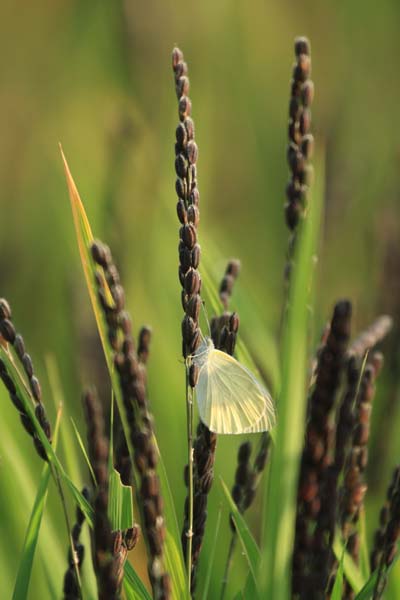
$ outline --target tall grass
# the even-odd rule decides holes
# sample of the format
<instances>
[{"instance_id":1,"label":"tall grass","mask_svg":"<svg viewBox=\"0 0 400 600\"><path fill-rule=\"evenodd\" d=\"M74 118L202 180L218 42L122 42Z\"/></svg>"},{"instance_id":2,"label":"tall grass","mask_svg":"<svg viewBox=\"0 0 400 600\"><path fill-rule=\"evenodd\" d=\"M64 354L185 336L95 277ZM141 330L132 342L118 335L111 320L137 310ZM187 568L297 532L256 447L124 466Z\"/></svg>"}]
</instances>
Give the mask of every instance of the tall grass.
<instances>
[{"instance_id":1,"label":"tall grass","mask_svg":"<svg viewBox=\"0 0 400 600\"><path fill-rule=\"evenodd\" d=\"M179 278L182 288L182 334L185 377L181 387L181 412L187 411L187 430L178 432L187 441L186 500L181 538L175 487L171 488L164 459L169 447L159 447L149 392L154 371L146 373L151 361L149 327L140 327L137 339L128 313L121 278L108 247L94 238L87 214L63 154L64 165L80 257L112 391L111 404L105 394L100 403L94 392L85 393L87 439L74 425L76 440L67 434L64 443L80 446L84 451L65 461L56 447L38 381L21 335L16 333L8 302L0 299L0 377L26 431L33 440L38 455L45 463L20 559L13 599L27 599L36 549L40 544L41 522L46 518L45 501L51 477L66 520L64 532L51 530L51 541L67 558L58 581L48 567L48 598L63 592L65 598L126 598L163 600L196 597L295 599L382 598L396 554L400 514L397 470L387 495L370 559L366 531L363 527L370 409L382 356L370 352L389 332L392 320L384 315L350 344L351 304L345 300L336 303L330 326L316 351L313 337L315 266L320 246L320 228L324 206L325 157L322 145L317 146L314 183L309 162L312 143L309 108L312 100L310 45L304 37L295 40L295 62L291 86L288 159L290 172L286 218L291 233L282 303L281 340L277 341L279 362L274 393L277 417L276 429L261 434L255 458L251 461L251 444L246 440L227 464L227 475L212 488L218 436L200 421L194 437L195 394L199 374L193 359L201 339L200 318L207 297L206 314L210 313L210 331L215 347L231 355L236 353L261 379L264 375L266 345L247 345L239 335L239 312L233 309L239 262L230 260L218 290L207 268L200 267L200 247L197 241L199 218L199 194L197 184L197 157L186 64L180 49L173 49L173 64L179 116L175 150L179 223ZM72 471L87 467L91 494L82 493ZM225 511L208 515L208 500L219 492ZM231 528L228 547L219 544L218 533L223 522ZM80 536L87 524L92 541L83 545ZM96 578L86 576L85 567L91 557ZM246 520L255 504L255 529ZM139 550L139 520L146 547ZM210 554L205 554L203 540L212 539ZM234 484L230 495L228 480L235 468ZM143 573L141 556L147 556L147 576ZM241 579L234 577L234 566L240 564ZM65 419L55 427L70 431ZM169 378L162 381L168 399ZM208 525L217 516L216 532ZM201 568L206 569L205 578L198 577Z\"/></svg>"}]
</instances>

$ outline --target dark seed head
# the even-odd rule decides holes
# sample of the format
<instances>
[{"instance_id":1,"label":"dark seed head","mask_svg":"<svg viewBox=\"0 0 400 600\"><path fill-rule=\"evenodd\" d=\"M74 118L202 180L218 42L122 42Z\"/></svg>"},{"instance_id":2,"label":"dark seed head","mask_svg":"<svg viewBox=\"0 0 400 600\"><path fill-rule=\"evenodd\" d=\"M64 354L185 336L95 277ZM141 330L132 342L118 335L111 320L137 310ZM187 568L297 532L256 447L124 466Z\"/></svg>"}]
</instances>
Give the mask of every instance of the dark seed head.
<instances>
[{"instance_id":1,"label":"dark seed head","mask_svg":"<svg viewBox=\"0 0 400 600\"><path fill-rule=\"evenodd\" d=\"M101 266L106 269L109 264L110 264L111 260L111 253L109 247L99 241L94 241L91 247L92 256L95 262Z\"/></svg>"},{"instance_id":2,"label":"dark seed head","mask_svg":"<svg viewBox=\"0 0 400 600\"><path fill-rule=\"evenodd\" d=\"M188 223L190 224L184 225L181 229L181 236L184 243L189 249L193 249L197 241L197 238L196 229L192 223Z\"/></svg>"},{"instance_id":3,"label":"dark seed head","mask_svg":"<svg viewBox=\"0 0 400 600\"><path fill-rule=\"evenodd\" d=\"M179 154L178 154L175 160L175 166L176 174L182 179L186 178L187 176L187 162L183 154L181 153Z\"/></svg>"},{"instance_id":4,"label":"dark seed head","mask_svg":"<svg viewBox=\"0 0 400 600\"><path fill-rule=\"evenodd\" d=\"M193 364L191 364L189 370L189 385L193 388L197 385L199 372L197 365Z\"/></svg>"},{"instance_id":5,"label":"dark seed head","mask_svg":"<svg viewBox=\"0 0 400 600\"><path fill-rule=\"evenodd\" d=\"M178 146L183 150L185 148L187 141L187 131L183 123L180 123L177 128L176 131L176 138Z\"/></svg>"},{"instance_id":6,"label":"dark seed head","mask_svg":"<svg viewBox=\"0 0 400 600\"><path fill-rule=\"evenodd\" d=\"M29 381L31 390L34 397L37 402L41 402L41 387L39 381L36 376L32 376Z\"/></svg>"},{"instance_id":7,"label":"dark seed head","mask_svg":"<svg viewBox=\"0 0 400 600\"><path fill-rule=\"evenodd\" d=\"M191 255L191 266L195 269L197 269L199 265L200 261L201 250L199 244L195 244L195 245L192 250Z\"/></svg>"},{"instance_id":8,"label":"dark seed head","mask_svg":"<svg viewBox=\"0 0 400 600\"><path fill-rule=\"evenodd\" d=\"M187 78L184 74L183 76L179 77L176 82L176 89L177 97L180 98L183 96L187 96L189 92L190 85L188 77Z\"/></svg>"},{"instance_id":9,"label":"dark seed head","mask_svg":"<svg viewBox=\"0 0 400 600\"><path fill-rule=\"evenodd\" d=\"M198 156L198 147L195 141L194 140L190 140L187 145L186 151L189 163L193 165L197 162Z\"/></svg>"},{"instance_id":10,"label":"dark seed head","mask_svg":"<svg viewBox=\"0 0 400 600\"><path fill-rule=\"evenodd\" d=\"M238 462L241 463L246 463L249 461L251 453L251 443L249 442L244 442L240 447L238 453Z\"/></svg>"},{"instance_id":11,"label":"dark seed head","mask_svg":"<svg viewBox=\"0 0 400 600\"><path fill-rule=\"evenodd\" d=\"M187 223L187 214L184 202L181 195L180 198L177 204L177 213L179 221L183 224Z\"/></svg>"},{"instance_id":12,"label":"dark seed head","mask_svg":"<svg viewBox=\"0 0 400 600\"><path fill-rule=\"evenodd\" d=\"M294 46L296 56L298 56L302 54L309 55L310 55L310 44L309 40L305 37L297 37L295 40L295 48Z\"/></svg>"},{"instance_id":13,"label":"dark seed head","mask_svg":"<svg viewBox=\"0 0 400 600\"><path fill-rule=\"evenodd\" d=\"M13 324L9 319L5 318L5 319L0 320L0 332L4 339L6 341L12 344L14 343L16 335L16 332Z\"/></svg>"},{"instance_id":14,"label":"dark seed head","mask_svg":"<svg viewBox=\"0 0 400 600\"><path fill-rule=\"evenodd\" d=\"M22 358L22 362L24 367L24 369L29 379L33 376L33 364L30 355L25 353Z\"/></svg>"},{"instance_id":15,"label":"dark seed head","mask_svg":"<svg viewBox=\"0 0 400 600\"><path fill-rule=\"evenodd\" d=\"M12 314L10 306L6 299L2 298L0 298L0 319L11 319Z\"/></svg>"},{"instance_id":16,"label":"dark seed head","mask_svg":"<svg viewBox=\"0 0 400 600\"><path fill-rule=\"evenodd\" d=\"M184 280L184 284L185 290L189 296L198 294L200 287L200 276L197 270L189 269L185 276Z\"/></svg>"},{"instance_id":17,"label":"dark seed head","mask_svg":"<svg viewBox=\"0 0 400 600\"><path fill-rule=\"evenodd\" d=\"M25 353L25 348L24 341L21 335L17 334L15 338L14 344L14 348L20 360L22 360Z\"/></svg>"},{"instance_id":18,"label":"dark seed head","mask_svg":"<svg viewBox=\"0 0 400 600\"><path fill-rule=\"evenodd\" d=\"M175 47L172 52L172 66L174 70L176 69L177 65L183 61L183 54L181 50L179 48Z\"/></svg>"},{"instance_id":19,"label":"dark seed head","mask_svg":"<svg viewBox=\"0 0 400 600\"><path fill-rule=\"evenodd\" d=\"M185 96L184 96L180 98L178 108L180 120L182 121L189 117L191 113L191 102L189 98Z\"/></svg>"}]
</instances>

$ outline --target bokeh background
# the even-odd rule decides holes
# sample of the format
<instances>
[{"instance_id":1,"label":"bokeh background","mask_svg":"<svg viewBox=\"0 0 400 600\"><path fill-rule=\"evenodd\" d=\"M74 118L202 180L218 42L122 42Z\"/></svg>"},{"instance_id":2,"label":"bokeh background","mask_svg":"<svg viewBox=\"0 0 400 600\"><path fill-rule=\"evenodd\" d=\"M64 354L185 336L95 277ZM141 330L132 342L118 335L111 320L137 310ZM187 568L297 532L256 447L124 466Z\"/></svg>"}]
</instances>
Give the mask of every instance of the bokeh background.
<instances>
[{"instance_id":1,"label":"bokeh background","mask_svg":"<svg viewBox=\"0 0 400 600\"><path fill-rule=\"evenodd\" d=\"M80 397L84 385L97 382L105 402L109 401L103 362L78 255L58 145L61 141L96 236L109 243L123 276L128 305L137 328L144 323L151 324L154 334L149 367L149 388L160 447L168 469L180 520L185 492L181 475L186 455L183 374L180 352L180 292L177 274L178 223L175 215L174 132L178 120L170 57L173 45L179 44L188 63L197 142L201 211L200 240L205 258L217 282L229 257L240 257L243 266L234 301L241 314L241 332L273 381L277 360L275 345L283 294L283 273L288 237L283 215L288 170L285 161L288 99L294 36L307 35L311 41L315 95L312 130L326 157L325 212L317 270L314 327L316 339L336 300L346 296L354 303L354 332L366 326L376 314L390 311L397 324L400 316L400 197L398 110L400 79L398 68L400 5L396 0L308 1L219 0L190 3L179 0L74 1L42 0L35 2L3 0L0 30L0 295L9 298L18 330L22 332L37 369L50 415L56 414L48 377L57 372L65 400L64 419L74 418L84 435ZM5 392L0 390L0 566L3 598L11 593L41 466ZM398 377L398 324L386 345L387 358L375 405L370 462L367 527L372 532L391 468L400 461ZM52 486L44 526L47 542L39 545L31 589L31 598L59 597L67 547L58 497ZM238 440L219 439L216 482L212 493L210 535L221 498L218 474L231 486ZM216 560L223 562L229 538L225 512ZM239 554L232 580L232 591L246 570ZM143 571L145 564L140 548L131 554L135 565ZM248 516L256 534L259 529L257 505ZM82 459L82 472L74 474L79 483L88 479ZM60 584L49 596L47 578ZM389 592L397 597L395 577ZM214 577L212 595L219 584Z\"/></svg>"}]
</instances>

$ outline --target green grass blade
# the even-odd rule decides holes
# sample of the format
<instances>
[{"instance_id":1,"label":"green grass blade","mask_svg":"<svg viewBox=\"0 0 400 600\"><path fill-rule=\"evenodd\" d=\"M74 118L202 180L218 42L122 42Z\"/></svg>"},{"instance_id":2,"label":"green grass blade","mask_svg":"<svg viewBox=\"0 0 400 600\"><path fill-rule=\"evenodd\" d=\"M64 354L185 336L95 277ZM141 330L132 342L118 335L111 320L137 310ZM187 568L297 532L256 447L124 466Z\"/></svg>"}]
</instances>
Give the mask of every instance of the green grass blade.
<instances>
[{"instance_id":1,"label":"green grass blade","mask_svg":"<svg viewBox=\"0 0 400 600\"><path fill-rule=\"evenodd\" d=\"M51 475L50 467L47 463L43 468L38 489L25 538L24 545L18 571L12 598L14 600L24 600L27 598L34 556L37 544L43 514L46 502L48 486Z\"/></svg>"},{"instance_id":2,"label":"green grass blade","mask_svg":"<svg viewBox=\"0 0 400 600\"><path fill-rule=\"evenodd\" d=\"M123 583L126 596L127 600L152 600L151 596L144 585L142 581L138 575L129 561L126 561L124 568L124 579Z\"/></svg>"},{"instance_id":3,"label":"green grass blade","mask_svg":"<svg viewBox=\"0 0 400 600\"><path fill-rule=\"evenodd\" d=\"M375 571L369 578L365 585L363 587L356 596L354 600L369 600L372 598L375 587L377 580L378 575L378 571Z\"/></svg>"},{"instance_id":4,"label":"green grass blade","mask_svg":"<svg viewBox=\"0 0 400 600\"><path fill-rule=\"evenodd\" d=\"M24 545L20 561L12 598L12 600L25 600L28 594L33 562L40 531L43 514L46 503L48 490L48 486L51 476L50 464L46 463L43 468L37 493L30 518L25 538ZM56 446L61 417L61 408L58 408L57 417L54 433L54 446Z\"/></svg>"},{"instance_id":5,"label":"green grass blade","mask_svg":"<svg viewBox=\"0 0 400 600\"><path fill-rule=\"evenodd\" d=\"M344 556L345 552L344 549L339 563L331 596L331 600L341 600L343 591L344 567Z\"/></svg>"},{"instance_id":6,"label":"green grass blade","mask_svg":"<svg viewBox=\"0 0 400 600\"><path fill-rule=\"evenodd\" d=\"M133 521L133 507L132 490L131 486L124 485L121 481L120 474L114 469L111 470L109 484L109 505L108 512L113 531L114 530L123 530L132 527Z\"/></svg>"},{"instance_id":7,"label":"green grass blade","mask_svg":"<svg viewBox=\"0 0 400 600\"><path fill-rule=\"evenodd\" d=\"M240 542L256 587L258 588L258 580L257 575L260 562L260 551L243 517L240 513L236 505L232 499L231 494L221 477L221 485L233 520L235 525L238 537Z\"/></svg>"},{"instance_id":8,"label":"green grass blade","mask_svg":"<svg viewBox=\"0 0 400 600\"><path fill-rule=\"evenodd\" d=\"M79 446L81 450L88 468L94 484L97 485L96 478L88 455L82 438L76 424L75 423L72 416L70 420Z\"/></svg>"},{"instance_id":9,"label":"green grass blade","mask_svg":"<svg viewBox=\"0 0 400 600\"><path fill-rule=\"evenodd\" d=\"M215 553L217 545L219 535L221 520L221 516L222 512L221 507L218 512L213 541L211 546L210 551L207 557L208 563L206 575L204 583L202 596L202 600L207 600L209 596L209 589L214 562Z\"/></svg>"},{"instance_id":10,"label":"green grass blade","mask_svg":"<svg viewBox=\"0 0 400 600\"><path fill-rule=\"evenodd\" d=\"M278 395L276 436L271 460L269 481L266 482L267 490L264 506L262 540L262 558L259 573L262 597L278 600L287 600L290 595L291 559L294 539L297 483L299 463L304 436L306 400L307 346L309 330L309 301L311 284L317 245L322 206L322 165L318 164L319 179L313 189L309 202L310 210L300 229L294 266L292 270L289 294L289 303L283 331L282 364L282 384Z\"/></svg>"},{"instance_id":11,"label":"green grass blade","mask_svg":"<svg viewBox=\"0 0 400 600\"><path fill-rule=\"evenodd\" d=\"M368 544L367 536L366 517L365 507L362 507L362 510L360 511L359 524L359 531L361 547L360 550L360 569L364 580L368 580L370 576L370 566Z\"/></svg>"},{"instance_id":12,"label":"green grass blade","mask_svg":"<svg viewBox=\"0 0 400 600\"><path fill-rule=\"evenodd\" d=\"M241 593L243 598L253 598L253 599L257 598L258 592L254 582L254 578L252 576L250 571L247 576L245 587Z\"/></svg>"},{"instance_id":13,"label":"green grass blade","mask_svg":"<svg viewBox=\"0 0 400 600\"><path fill-rule=\"evenodd\" d=\"M339 534L336 534L333 545L333 550L337 560L343 562L343 567L344 575L354 591L357 593L363 588L365 581L360 570L350 555L345 549L343 544L340 538Z\"/></svg>"}]
</instances>

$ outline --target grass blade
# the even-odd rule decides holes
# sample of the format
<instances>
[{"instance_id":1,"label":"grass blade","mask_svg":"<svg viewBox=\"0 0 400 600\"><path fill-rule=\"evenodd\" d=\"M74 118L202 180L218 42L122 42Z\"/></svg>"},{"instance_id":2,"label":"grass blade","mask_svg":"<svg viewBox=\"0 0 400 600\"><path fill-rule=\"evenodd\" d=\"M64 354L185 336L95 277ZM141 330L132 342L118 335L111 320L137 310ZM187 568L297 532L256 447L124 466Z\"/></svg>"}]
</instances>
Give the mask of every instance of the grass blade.
<instances>
[{"instance_id":1,"label":"grass blade","mask_svg":"<svg viewBox=\"0 0 400 600\"><path fill-rule=\"evenodd\" d=\"M343 571L346 578L353 590L357 593L363 588L365 581L360 570L350 555L345 549L338 533L335 537L333 545L333 550L337 560L343 562Z\"/></svg>"},{"instance_id":2,"label":"grass blade","mask_svg":"<svg viewBox=\"0 0 400 600\"><path fill-rule=\"evenodd\" d=\"M284 329L282 356L282 385L278 395L276 436L271 460L269 481L266 482L267 490L264 506L262 541L262 558L259 573L260 577L262 597L284 600L289 599L291 564L291 556L293 545L298 471L304 432L306 404L307 345L309 330L309 296L317 244L322 204L322 164L320 159L317 171L320 177L310 199L310 211L301 228L289 290L289 302Z\"/></svg>"},{"instance_id":3,"label":"grass blade","mask_svg":"<svg viewBox=\"0 0 400 600\"><path fill-rule=\"evenodd\" d=\"M124 580L123 584L127 600L152 600L151 596L144 585L142 581L138 575L129 561L126 561L124 568Z\"/></svg>"},{"instance_id":4,"label":"grass blade","mask_svg":"<svg viewBox=\"0 0 400 600\"><path fill-rule=\"evenodd\" d=\"M131 486L124 485L121 481L120 474L114 469L110 472L109 489L109 507L108 512L113 531L114 530L123 530L132 527L133 521L133 507L132 490Z\"/></svg>"},{"instance_id":5,"label":"grass blade","mask_svg":"<svg viewBox=\"0 0 400 600\"><path fill-rule=\"evenodd\" d=\"M212 571L214 564L214 558L218 540L221 521L221 516L222 512L221 507L218 512L217 519L213 541L211 547L208 557L208 565L205 579L203 589L202 600L206 600L209 596L209 588L211 580Z\"/></svg>"},{"instance_id":6,"label":"grass blade","mask_svg":"<svg viewBox=\"0 0 400 600\"><path fill-rule=\"evenodd\" d=\"M343 589L344 569L344 557L345 551L343 548L343 552L339 563L331 596L331 600L341 600L342 596Z\"/></svg>"},{"instance_id":7,"label":"grass blade","mask_svg":"<svg viewBox=\"0 0 400 600\"><path fill-rule=\"evenodd\" d=\"M362 507L362 510L360 511L359 524L359 532L361 544L360 555L360 569L364 580L368 580L370 576L370 566L368 544L367 535L366 518L365 507Z\"/></svg>"},{"instance_id":8,"label":"grass blade","mask_svg":"<svg viewBox=\"0 0 400 600\"><path fill-rule=\"evenodd\" d=\"M28 594L33 562L41 525L42 518L47 498L48 486L51 476L50 464L46 463L43 468L37 493L27 529L23 548L13 593L12 600L25 600ZM58 408L57 417L54 435L54 445L56 446L61 417L61 408Z\"/></svg>"},{"instance_id":9,"label":"grass blade","mask_svg":"<svg viewBox=\"0 0 400 600\"><path fill-rule=\"evenodd\" d=\"M364 586L357 595L356 594L355 600L369 600L372 598L375 587L377 580L378 575L378 571L375 571L370 577Z\"/></svg>"},{"instance_id":10,"label":"grass blade","mask_svg":"<svg viewBox=\"0 0 400 600\"><path fill-rule=\"evenodd\" d=\"M96 479L90 460L88 455L82 438L76 424L75 423L72 417L71 418L71 423L79 446L81 450L88 468L94 484L97 485Z\"/></svg>"},{"instance_id":11,"label":"grass blade","mask_svg":"<svg viewBox=\"0 0 400 600\"><path fill-rule=\"evenodd\" d=\"M242 546L243 552L247 560L252 577L257 588L258 588L258 582L257 575L260 562L260 551L243 517L240 513L236 505L232 499L231 494L221 477L221 483L224 494L226 500L234 522L239 540Z\"/></svg>"},{"instance_id":12,"label":"grass blade","mask_svg":"<svg viewBox=\"0 0 400 600\"><path fill-rule=\"evenodd\" d=\"M12 598L14 600L25 600L27 597L34 556L37 544L43 514L46 502L48 486L51 475L50 467L47 463L43 468L38 489L25 538L24 545L18 571Z\"/></svg>"}]
</instances>

